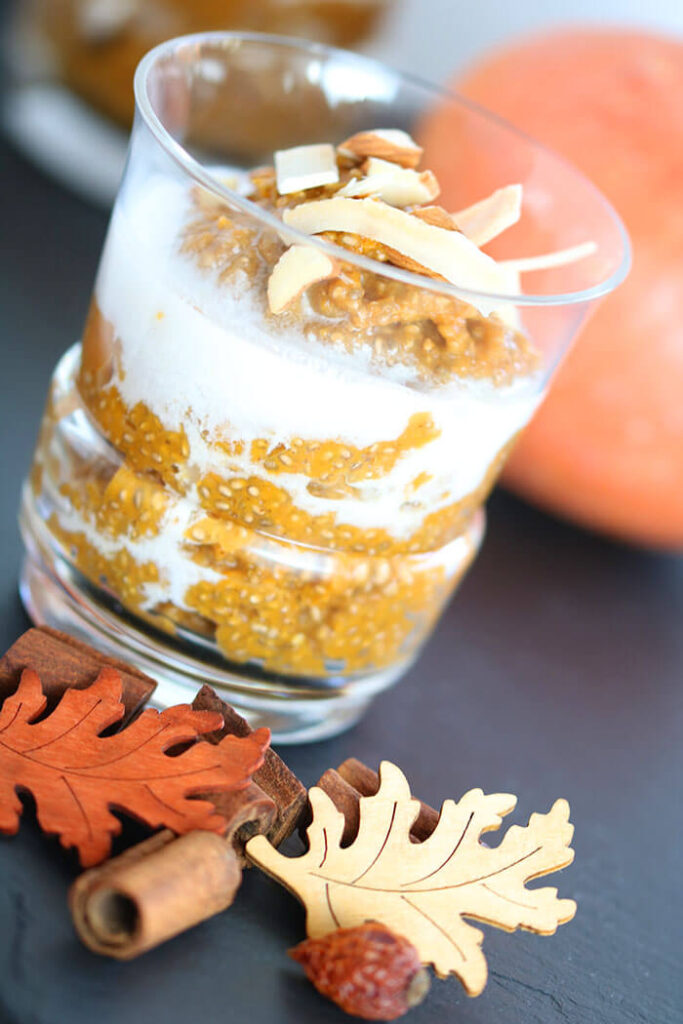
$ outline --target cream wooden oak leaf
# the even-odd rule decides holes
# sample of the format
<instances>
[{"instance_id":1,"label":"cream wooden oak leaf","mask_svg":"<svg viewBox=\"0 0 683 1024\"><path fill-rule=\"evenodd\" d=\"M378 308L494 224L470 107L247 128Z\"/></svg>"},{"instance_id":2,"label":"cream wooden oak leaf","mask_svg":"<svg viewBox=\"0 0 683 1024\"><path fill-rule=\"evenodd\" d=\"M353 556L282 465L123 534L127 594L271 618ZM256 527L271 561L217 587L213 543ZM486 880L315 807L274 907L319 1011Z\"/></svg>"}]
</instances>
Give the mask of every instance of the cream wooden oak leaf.
<instances>
[{"instance_id":1,"label":"cream wooden oak leaf","mask_svg":"<svg viewBox=\"0 0 683 1024\"><path fill-rule=\"evenodd\" d=\"M338 928L351 928L370 920L379 921L414 944L423 963L433 965L438 976L457 975L470 996L480 995L487 981L487 964L481 948L483 933L464 918L476 920L510 931L520 928L547 935L575 915L576 905L571 899L559 899L555 887L528 889L525 882L567 866L573 859L568 803L558 799L547 814L533 813L526 827L510 826L499 845L489 848L479 840L483 833L500 827L502 820L516 805L516 797L508 794L484 794L480 788L469 791L459 801L445 800L434 832L422 843L412 843L408 835L420 809L399 767L387 761L381 763L379 792L360 801L360 826L354 842L345 848L341 846L344 818L324 791L314 786L309 793L313 818L308 830L309 850L296 859L283 856L261 835L248 842L247 855L256 865L287 887L306 907L308 937L318 938Z\"/></svg>"}]
</instances>

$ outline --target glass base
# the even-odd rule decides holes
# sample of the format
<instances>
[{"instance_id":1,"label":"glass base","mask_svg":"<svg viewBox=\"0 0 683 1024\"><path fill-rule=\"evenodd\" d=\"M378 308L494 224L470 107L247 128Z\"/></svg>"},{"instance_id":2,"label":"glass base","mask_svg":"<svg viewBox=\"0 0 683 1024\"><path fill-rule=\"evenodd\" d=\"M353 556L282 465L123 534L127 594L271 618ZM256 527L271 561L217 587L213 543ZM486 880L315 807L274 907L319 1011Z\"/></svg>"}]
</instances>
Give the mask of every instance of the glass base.
<instances>
[{"instance_id":1,"label":"glass base","mask_svg":"<svg viewBox=\"0 0 683 1024\"><path fill-rule=\"evenodd\" d=\"M109 655L130 662L154 678L158 684L151 703L159 708L191 700L201 685L208 683L255 727L264 725L272 729L274 743L312 742L333 736L355 725L377 694L396 682L413 664L415 654L390 668L326 688L290 681L248 675L248 665L232 671L229 665L214 663L210 657L204 660L187 653L178 641L143 625L118 606L105 606L98 591L55 550L37 509L31 488L25 485L19 522L27 552L20 575L20 594L26 610L35 623L65 631ZM484 523L483 511L476 521L477 542L481 539Z\"/></svg>"}]
</instances>

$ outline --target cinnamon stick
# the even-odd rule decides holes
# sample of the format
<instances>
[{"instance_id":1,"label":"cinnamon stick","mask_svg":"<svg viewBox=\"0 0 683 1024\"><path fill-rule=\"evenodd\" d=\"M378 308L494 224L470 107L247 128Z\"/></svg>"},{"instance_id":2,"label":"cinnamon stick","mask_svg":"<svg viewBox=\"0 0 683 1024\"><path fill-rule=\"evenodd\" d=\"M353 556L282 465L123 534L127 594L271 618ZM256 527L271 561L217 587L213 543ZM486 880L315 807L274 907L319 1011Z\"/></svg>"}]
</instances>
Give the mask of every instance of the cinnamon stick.
<instances>
[{"instance_id":1,"label":"cinnamon stick","mask_svg":"<svg viewBox=\"0 0 683 1024\"><path fill-rule=\"evenodd\" d=\"M324 790L339 811L343 814L345 822L340 845L346 846L353 842L358 832L360 820L360 794L348 783L343 779L335 769L328 769L315 785ZM312 817L309 806L307 813L301 823L300 832L303 839L305 830L310 823Z\"/></svg>"},{"instance_id":2,"label":"cinnamon stick","mask_svg":"<svg viewBox=\"0 0 683 1024\"><path fill-rule=\"evenodd\" d=\"M265 834L274 846L280 845L296 828L307 805L307 790L300 781L273 749L268 748L263 765L253 776L253 780L274 802L277 808L277 817ZM211 687L204 685L197 694L192 705L195 710L208 710L217 711L223 716L224 726L222 730L204 735L207 741L217 743L227 734L243 737L253 731L246 720L220 698Z\"/></svg>"},{"instance_id":3,"label":"cinnamon stick","mask_svg":"<svg viewBox=\"0 0 683 1024\"><path fill-rule=\"evenodd\" d=\"M113 667L119 672L122 682L122 701L125 707L125 714L119 726L124 725L135 716L148 701L156 686L155 681L131 665L109 657L68 635L43 626L30 629L20 636L0 661L0 703L16 690L23 670L30 667L37 672L48 700L48 709L52 710L64 692L70 688L83 688L92 684L103 667Z\"/></svg>"},{"instance_id":4,"label":"cinnamon stick","mask_svg":"<svg viewBox=\"0 0 683 1024\"><path fill-rule=\"evenodd\" d=\"M252 781L246 789L230 792L221 792L202 794L202 798L210 800L215 806L217 811L227 820L227 827L223 834L223 838L233 849L242 868L248 864L244 852L244 847L247 840L257 834L268 835L276 823L278 811L275 802L267 796L260 786Z\"/></svg>"},{"instance_id":5,"label":"cinnamon stick","mask_svg":"<svg viewBox=\"0 0 683 1024\"><path fill-rule=\"evenodd\" d=\"M242 874L236 850L221 837L207 831L195 831L178 838L164 830L113 859L82 874L70 889L69 903L76 931L84 944L94 952L122 960L132 959L230 906L240 885Z\"/></svg>"},{"instance_id":6,"label":"cinnamon stick","mask_svg":"<svg viewBox=\"0 0 683 1024\"><path fill-rule=\"evenodd\" d=\"M71 888L69 902L76 931L86 946L95 952L119 959L132 959L230 906L240 885L245 861L244 844L251 835L267 831L276 819L277 805L253 782L243 790L212 795L217 808L228 823L222 836L198 830L178 838L169 830L164 830L113 859L82 874Z\"/></svg>"},{"instance_id":7,"label":"cinnamon stick","mask_svg":"<svg viewBox=\"0 0 683 1024\"><path fill-rule=\"evenodd\" d=\"M340 764L337 770L331 769L325 772L317 783L329 796L339 811L344 814L346 820L341 842L345 845L353 841L358 831L360 811L360 797L373 795L379 790L379 775L362 762L353 757ZM420 810L417 818L411 829L410 835L414 842L422 842L432 834L438 821L439 811L420 801Z\"/></svg>"}]
</instances>

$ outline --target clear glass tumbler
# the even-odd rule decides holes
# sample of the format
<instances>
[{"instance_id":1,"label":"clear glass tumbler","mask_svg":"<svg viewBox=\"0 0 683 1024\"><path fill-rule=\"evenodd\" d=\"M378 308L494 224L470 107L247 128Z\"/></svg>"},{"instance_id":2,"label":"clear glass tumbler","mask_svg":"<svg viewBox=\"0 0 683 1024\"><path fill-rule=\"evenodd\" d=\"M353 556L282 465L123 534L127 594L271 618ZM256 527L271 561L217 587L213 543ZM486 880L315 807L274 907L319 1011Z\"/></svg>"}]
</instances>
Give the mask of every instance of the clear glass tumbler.
<instances>
[{"instance_id":1,"label":"clear glass tumbler","mask_svg":"<svg viewBox=\"0 0 683 1024\"><path fill-rule=\"evenodd\" d=\"M483 503L510 447L544 395L551 374L592 305L627 273L628 245L621 223L601 195L566 163L484 111L365 59L316 45L275 37L228 33L179 38L156 48L142 60L135 82L137 108L127 166L114 209L81 342L65 353L54 375L20 518L27 551L21 582L22 599L34 620L70 631L112 654L135 662L160 680L159 702L184 700L207 681L253 721L271 726L280 742L321 738L351 725L373 697L409 668L477 550L483 531ZM390 199L357 197L368 181L352 146L336 153L336 184L295 185L312 153L284 156L276 177L273 152L316 145L316 159L358 132L405 146L396 159L414 163L415 144L387 128L426 138L445 106L460 141L462 207L481 197L470 171L487 152L505 171L492 187L516 181L525 187L521 219L509 234L507 262L486 257L463 232L436 225L434 205L405 206L415 187L431 190L430 179L395 163L362 164L368 174L379 167ZM586 242L577 260L521 260L530 245L563 250ZM520 278L534 281L531 294L520 292Z\"/></svg>"}]
</instances>

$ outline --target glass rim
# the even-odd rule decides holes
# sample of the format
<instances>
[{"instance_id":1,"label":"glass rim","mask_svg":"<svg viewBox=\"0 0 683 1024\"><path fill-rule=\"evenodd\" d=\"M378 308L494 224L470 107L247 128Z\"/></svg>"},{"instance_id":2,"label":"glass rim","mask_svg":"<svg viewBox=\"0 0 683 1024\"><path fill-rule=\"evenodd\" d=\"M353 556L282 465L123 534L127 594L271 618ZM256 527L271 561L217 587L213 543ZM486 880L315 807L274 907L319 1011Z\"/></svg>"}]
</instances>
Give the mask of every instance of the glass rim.
<instances>
[{"instance_id":1,"label":"glass rim","mask_svg":"<svg viewBox=\"0 0 683 1024\"><path fill-rule=\"evenodd\" d=\"M631 244L625 225L612 204L595 184L569 160L502 117L456 92L395 68L381 61L337 47L283 35L241 31L212 31L177 36L155 46L139 61L134 78L135 105L145 124L166 154L195 182L293 242L314 247L337 259L406 284L461 299L466 298L476 307L477 299L516 306L543 307L588 303L610 293L626 278L631 265ZM610 275L590 287L576 291L548 294L487 292L464 287L433 278L361 255L315 235L310 235L286 225L273 213L264 209L220 181L180 143L171 136L152 107L147 88L148 77L159 60L170 56L185 47L195 47L202 43L225 44L239 42L255 43L322 56L342 58L349 63L393 76L399 81L443 99L450 99L548 154L569 171L597 198L616 229L621 247L620 263Z\"/></svg>"}]
</instances>

